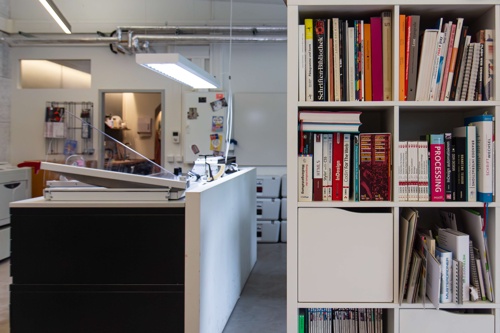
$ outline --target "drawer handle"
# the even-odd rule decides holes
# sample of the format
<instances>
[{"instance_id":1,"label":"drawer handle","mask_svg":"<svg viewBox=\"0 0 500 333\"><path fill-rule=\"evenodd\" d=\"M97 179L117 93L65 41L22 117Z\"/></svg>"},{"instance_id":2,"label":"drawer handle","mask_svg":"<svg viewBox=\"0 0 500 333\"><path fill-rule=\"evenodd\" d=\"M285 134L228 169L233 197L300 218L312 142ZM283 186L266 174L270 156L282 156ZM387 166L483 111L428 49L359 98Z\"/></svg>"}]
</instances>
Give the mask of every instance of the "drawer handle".
<instances>
[{"instance_id":1,"label":"drawer handle","mask_svg":"<svg viewBox=\"0 0 500 333\"><path fill-rule=\"evenodd\" d=\"M21 183L19 182L15 182L17 183L4 184L4 188L5 187L9 189L14 189L18 187L18 185L19 187Z\"/></svg>"}]
</instances>

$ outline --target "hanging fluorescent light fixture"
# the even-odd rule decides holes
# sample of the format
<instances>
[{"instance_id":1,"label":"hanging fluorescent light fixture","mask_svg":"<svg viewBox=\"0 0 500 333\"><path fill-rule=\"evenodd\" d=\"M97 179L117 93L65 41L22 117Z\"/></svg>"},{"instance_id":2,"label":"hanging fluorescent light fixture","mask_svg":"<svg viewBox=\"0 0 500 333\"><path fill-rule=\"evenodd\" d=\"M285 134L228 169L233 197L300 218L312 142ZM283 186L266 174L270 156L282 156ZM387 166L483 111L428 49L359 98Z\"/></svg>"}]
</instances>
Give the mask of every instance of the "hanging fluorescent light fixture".
<instances>
[{"instance_id":1,"label":"hanging fluorescent light fixture","mask_svg":"<svg viewBox=\"0 0 500 333\"><path fill-rule=\"evenodd\" d=\"M161 54L145 53L136 54L136 62L141 65L147 68L181 83L188 85L196 89L214 89L219 88L219 84L215 78L204 70L193 63L181 55L176 53Z\"/></svg>"},{"instance_id":2,"label":"hanging fluorescent light fixture","mask_svg":"<svg viewBox=\"0 0 500 333\"><path fill-rule=\"evenodd\" d=\"M49 13L54 19L66 34L71 34L71 27L69 23L57 7L53 2L52 0L39 0L40 2Z\"/></svg>"}]
</instances>

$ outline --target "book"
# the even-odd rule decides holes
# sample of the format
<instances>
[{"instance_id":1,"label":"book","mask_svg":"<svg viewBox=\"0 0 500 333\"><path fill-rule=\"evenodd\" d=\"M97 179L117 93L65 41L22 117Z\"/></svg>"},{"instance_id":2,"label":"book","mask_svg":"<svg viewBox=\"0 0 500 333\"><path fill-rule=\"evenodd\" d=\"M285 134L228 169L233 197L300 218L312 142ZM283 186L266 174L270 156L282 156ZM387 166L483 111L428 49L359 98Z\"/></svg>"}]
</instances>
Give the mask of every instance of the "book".
<instances>
[{"instance_id":1,"label":"book","mask_svg":"<svg viewBox=\"0 0 500 333\"><path fill-rule=\"evenodd\" d=\"M469 249L470 271L470 281L471 287L475 288L478 295L478 299L482 299L480 286L479 281L478 267L481 269L481 266L478 266L477 267L474 248L472 240L469 240Z\"/></svg>"},{"instance_id":2,"label":"book","mask_svg":"<svg viewBox=\"0 0 500 333\"><path fill-rule=\"evenodd\" d=\"M494 92L494 62L494 33L493 29L485 29L485 43L484 47L483 74L484 96L483 100L489 101L493 100Z\"/></svg>"},{"instance_id":3,"label":"book","mask_svg":"<svg viewBox=\"0 0 500 333\"><path fill-rule=\"evenodd\" d=\"M372 47L371 51L371 55L372 81L372 101L384 101L383 74L382 70L383 66L382 41L382 17L370 17L371 37L371 43Z\"/></svg>"},{"instance_id":4,"label":"book","mask_svg":"<svg viewBox=\"0 0 500 333\"><path fill-rule=\"evenodd\" d=\"M493 198L493 156L494 142L493 138L494 132L494 118L492 115L484 114L483 115L466 117L464 122L466 126L474 126L476 129L476 148L477 156L476 164L477 168L476 172L477 176L477 201L486 202L492 202Z\"/></svg>"},{"instance_id":5,"label":"book","mask_svg":"<svg viewBox=\"0 0 500 333\"><path fill-rule=\"evenodd\" d=\"M428 101L429 97L431 78L434 61L435 59L429 55L435 54L435 47L437 44L437 40L439 32L437 29L425 29L422 39L422 47L419 65L418 68L418 73L416 90L416 94L415 101Z\"/></svg>"},{"instance_id":6,"label":"book","mask_svg":"<svg viewBox=\"0 0 500 333\"><path fill-rule=\"evenodd\" d=\"M429 299L433 304L436 309L440 308L439 307L441 292L441 270L442 272L441 263L436 258L430 251L429 249L424 249L424 253L426 260L427 267L426 284L426 294Z\"/></svg>"},{"instance_id":7,"label":"book","mask_svg":"<svg viewBox=\"0 0 500 333\"><path fill-rule=\"evenodd\" d=\"M365 101L372 101L372 65L371 54L372 50L371 41L371 27L370 23L364 23L364 42L363 46L364 50L364 81Z\"/></svg>"},{"instance_id":8,"label":"book","mask_svg":"<svg viewBox=\"0 0 500 333\"><path fill-rule=\"evenodd\" d=\"M425 141L417 141L418 155L418 201L429 201L430 197L429 192L430 187L429 184L429 142Z\"/></svg>"},{"instance_id":9,"label":"book","mask_svg":"<svg viewBox=\"0 0 500 333\"><path fill-rule=\"evenodd\" d=\"M385 11L381 13L382 19L382 50L383 64L382 68L383 78L383 101L392 101L392 39L392 13L389 11Z\"/></svg>"},{"instance_id":10,"label":"book","mask_svg":"<svg viewBox=\"0 0 500 333\"><path fill-rule=\"evenodd\" d=\"M347 27L347 43L346 41L347 48L347 72L348 76L347 78L347 82L348 101L356 101L356 94L355 71L356 67L355 58L355 31L354 27Z\"/></svg>"},{"instance_id":11,"label":"book","mask_svg":"<svg viewBox=\"0 0 500 333\"><path fill-rule=\"evenodd\" d=\"M319 133L314 133L314 142L313 165L313 201L323 201L323 134Z\"/></svg>"},{"instance_id":12,"label":"book","mask_svg":"<svg viewBox=\"0 0 500 333\"><path fill-rule=\"evenodd\" d=\"M333 53L334 80L334 101L341 101L341 86L340 63L340 22L338 18L331 18L332 23Z\"/></svg>"},{"instance_id":13,"label":"book","mask_svg":"<svg viewBox=\"0 0 500 333\"><path fill-rule=\"evenodd\" d=\"M455 154L451 157L455 156L455 162L452 161L452 169L455 165L455 192L451 194L453 201L466 201L467 194L466 189L466 139L464 135L456 136L457 132L453 129L452 140L452 148L455 147Z\"/></svg>"},{"instance_id":14,"label":"book","mask_svg":"<svg viewBox=\"0 0 500 333\"><path fill-rule=\"evenodd\" d=\"M329 133L330 134L323 134L323 165L322 163L323 179L322 181L323 185L323 201L332 201L332 171L333 149L333 134Z\"/></svg>"},{"instance_id":15,"label":"book","mask_svg":"<svg viewBox=\"0 0 500 333\"><path fill-rule=\"evenodd\" d=\"M450 39L452 31L453 26L452 21L450 21L444 24L444 38L441 50L440 55L438 66L438 70L436 80L436 88L434 92L434 101L441 101L441 92L445 75L445 71L448 72L448 68L446 68L446 63L448 56L448 51L453 43L452 41L450 45Z\"/></svg>"},{"instance_id":16,"label":"book","mask_svg":"<svg viewBox=\"0 0 500 333\"><path fill-rule=\"evenodd\" d=\"M324 123L347 124L361 124L361 112L353 111L311 111L303 110L298 112L299 117L299 121L314 123Z\"/></svg>"},{"instance_id":17,"label":"book","mask_svg":"<svg viewBox=\"0 0 500 333\"><path fill-rule=\"evenodd\" d=\"M485 223L480 213L472 209L461 209L461 214L463 222L463 230L468 234L474 245L479 251L479 258L481 262L482 275L483 275L485 283L485 290L487 298L492 302L494 301L493 284L492 274L490 268L491 263L488 254L488 250L487 239L485 229Z\"/></svg>"},{"instance_id":18,"label":"book","mask_svg":"<svg viewBox=\"0 0 500 333\"><path fill-rule=\"evenodd\" d=\"M436 255L436 259L440 260L441 266L441 277L440 300L441 303L448 303L452 302L452 266L453 256L452 252L441 248L438 246L435 251Z\"/></svg>"},{"instance_id":19,"label":"book","mask_svg":"<svg viewBox=\"0 0 500 333\"><path fill-rule=\"evenodd\" d=\"M408 141L400 141L398 144L399 159L398 170L398 200L402 202L408 201Z\"/></svg>"},{"instance_id":20,"label":"book","mask_svg":"<svg viewBox=\"0 0 500 333\"><path fill-rule=\"evenodd\" d=\"M481 262L480 260L475 253L476 266L479 268L478 271L478 279L480 288L481 300L486 301L487 298L486 297L485 282L481 267Z\"/></svg>"},{"instance_id":21,"label":"book","mask_svg":"<svg viewBox=\"0 0 500 333\"><path fill-rule=\"evenodd\" d=\"M455 41L457 25L456 23L452 23L451 26L449 38L447 43L446 60L444 64L443 71L443 75L441 84L439 100L444 102L445 98L447 89L449 73L450 73L450 66L452 59Z\"/></svg>"},{"instance_id":22,"label":"book","mask_svg":"<svg viewBox=\"0 0 500 333\"><path fill-rule=\"evenodd\" d=\"M313 19L307 18L304 20L305 32L305 45L306 51L305 58L306 64L305 62L306 77L305 75L306 91L306 101L314 101L314 87L313 54Z\"/></svg>"},{"instance_id":23,"label":"book","mask_svg":"<svg viewBox=\"0 0 500 333\"><path fill-rule=\"evenodd\" d=\"M408 285L408 289L406 295L407 304L408 303L414 303L415 299L415 288L417 283L417 279L420 273L422 260L420 256L417 252L418 251L413 250L412 255L412 259L409 280Z\"/></svg>"},{"instance_id":24,"label":"book","mask_svg":"<svg viewBox=\"0 0 500 333\"><path fill-rule=\"evenodd\" d=\"M480 43L475 42L470 44L469 47L472 51L472 58L470 62L470 69L468 83L468 87L466 90L464 87L462 94L462 100L467 101L474 101L475 99L476 87L478 75L479 65L479 60L481 47ZM469 58L467 63L469 65Z\"/></svg>"},{"instance_id":25,"label":"book","mask_svg":"<svg viewBox=\"0 0 500 333\"><path fill-rule=\"evenodd\" d=\"M408 17L409 33L409 37L407 49L408 56L407 63L407 69L408 75L407 82L407 101L415 101L416 95L416 88L418 68L419 41L420 17L419 15L412 15Z\"/></svg>"},{"instance_id":26,"label":"book","mask_svg":"<svg viewBox=\"0 0 500 333\"><path fill-rule=\"evenodd\" d=\"M464 51L463 55L460 69L457 83L455 100L460 101L465 99L464 91L467 91L468 85L468 80L470 77L470 70L472 62L473 48L470 48L471 36L467 34L465 41Z\"/></svg>"},{"instance_id":27,"label":"book","mask_svg":"<svg viewBox=\"0 0 500 333\"><path fill-rule=\"evenodd\" d=\"M457 164L459 173L464 173L459 177L463 176L465 185L465 196L463 201L470 201L474 202L477 200L476 179L476 126L461 126L453 129L453 135L458 145L459 139L464 144L463 161L463 165ZM462 163L461 160L456 163ZM457 200L461 201L463 200L459 199Z\"/></svg>"},{"instance_id":28,"label":"book","mask_svg":"<svg viewBox=\"0 0 500 333\"><path fill-rule=\"evenodd\" d=\"M313 200L312 193L313 188L312 167L313 167L312 162L312 155L298 155L298 179L299 179L298 183L299 187L298 192L299 192L299 196L298 200L302 202L307 202Z\"/></svg>"},{"instance_id":29,"label":"book","mask_svg":"<svg viewBox=\"0 0 500 333\"><path fill-rule=\"evenodd\" d=\"M419 164L418 141L408 141L408 163L407 161L408 169L407 173L408 181L408 201L419 201L419 170L418 168Z\"/></svg>"},{"instance_id":30,"label":"book","mask_svg":"<svg viewBox=\"0 0 500 333\"><path fill-rule=\"evenodd\" d=\"M327 50L326 19L315 18L313 21L313 59L314 97L314 101L327 101L328 84L327 77L328 70L327 67L327 58L328 60Z\"/></svg>"},{"instance_id":31,"label":"book","mask_svg":"<svg viewBox=\"0 0 500 333\"><path fill-rule=\"evenodd\" d=\"M460 44L462 37L465 41L465 35L462 35L463 18L457 18L456 21L455 37L453 41L453 47L451 53L450 63L448 69L448 76L446 84L444 99L446 101L450 100L450 94L452 86L452 83L454 79L454 75L456 67L456 63L458 56Z\"/></svg>"},{"instance_id":32,"label":"book","mask_svg":"<svg viewBox=\"0 0 500 333\"><path fill-rule=\"evenodd\" d=\"M355 95L355 101L364 101L364 73L363 69L364 65L363 43L364 25L364 20L354 20L354 73L355 81L354 79Z\"/></svg>"},{"instance_id":33,"label":"book","mask_svg":"<svg viewBox=\"0 0 500 333\"><path fill-rule=\"evenodd\" d=\"M361 133L359 136L359 153L360 157L359 162L359 191L360 201L369 201L374 199L373 195L371 190L373 177L372 176L372 141L373 139L371 134Z\"/></svg>"},{"instance_id":34,"label":"book","mask_svg":"<svg viewBox=\"0 0 500 333\"><path fill-rule=\"evenodd\" d=\"M463 304L464 299L463 294L464 281L461 277L463 276L463 265L462 261L455 259L453 259L452 268L452 277L453 281L452 285L453 291L452 297L453 295L453 302L456 304Z\"/></svg>"},{"instance_id":35,"label":"book","mask_svg":"<svg viewBox=\"0 0 500 333\"><path fill-rule=\"evenodd\" d=\"M410 267L410 263L413 251L418 218L418 211L413 208L406 207L401 210L399 222L400 223L399 227L399 260L400 258L399 266L400 270L399 279L400 284L399 287L399 303L401 303L407 291Z\"/></svg>"},{"instance_id":36,"label":"book","mask_svg":"<svg viewBox=\"0 0 500 333\"><path fill-rule=\"evenodd\" d=\"M343 189L343 179L342 175L343 167L343 156L344 152L343 141L344 138L343 133L337 132L333 134L333 164L332 169L333 169L332 192L332 201L342 201Z\"/></svg>"},{"instance_id":37,"label":"book","mask_svg":"<svg viewBox=\"0 0 500 333\"><path fill-rule=\"evenodd\" d=\"M476 33L476 38L479 43L479 60L476 83L474 100L479 101L483 101L483 93L484 89L483 80L484 76L483 72L484 68L484 55L485 35L485 31L486 30L482 29Z\"/></svg>"},{"instance_id":38,"label":"book","mask_svg":"<svg viewBox=\"0 0 500 333\"><path fill-rule=\"evenodd\" d=\"M306 50L305 29L305 25L300 23L298 29L299 33L298 37L299 55L299 72L298 83L299 101L306 101Z\"/></svg>"},{"instance_id":39,"label":"book","mask_svg":"<svg viewBox=\"0 0 500 333\"><path fill-rule=\"evenodd\" d=\"M451 201L452 199L453 184L452 161L452 133L448 132L444 134L444 158L445 164L444 181L445 201Z\"/></svg>"},{"instance_id":40,"label":"book","mask_svg":"<svg viewBox=\"0 0 500 333\"><path fill-rule=\"evenodd\" d=\"M326 99L328 101L334 101L334 76L333 53L333 40L331 23L331 19L327 19L326 22L327 48L326 54L327 58L327 89L328 95Z\"/></svg>"},{"instance_id":41,"label":"book","mask_svg":"<svg viewBox=\"0 0 500 333\"><path fill-rule=\"evenodd\" d=\"M443 53L445 37L445 33L442 31L438 31L437 42L434 50L433 61L430 80L429 87L429 94L428 100L432 101L436 100L437 93L439 80L439 69L442 57L443 57Z\"/></svg>"},{"instance_id":42,"label":"book","mask_svg":"<svg viewBox=\"0 0 500 333\"><path fill-rule=\"evenodd\" d=\"M359 161L360 157L359 152L359 134L352 134L352 179L353 177L352 185L353 183L352 189L354 201L358 202L360 201L359 194Z\"/></svg>"},{"instance_id":43,"label":"book","mask_svg":"<svg viewBox=\"0 0 500 333\"><path fill-rule=\"evenodd\" d=\"M299 126L301 131L306 132L317 132L326 133L324 132L332 133L336 132L349 133L354 133L359 132L359 128L361 124L357 124L335 123L319 123L301 122Z\"/></svg>"},{"instance_id":44,"label":"book","mask_svg":"<svg viewBox=\"0 0 500 333\"><path fill-rule=\"evenodd\" d=\"M458 49L456 57L453 79L451 83L449 99L451 101L460 100L460 91L459 86L460 76L461 72L463 77L463 70L465 66L461 65L466 62L464 60L464 56L466 59L468 43L470 42L470 37L471 36L467 35L468 31L468 26L462 25Z\"/></svg>"},{"instance_id":45,"label":"book","mask_svg":"<svg viewBox=\"0 0 500 333\"><path fill-rule=\"evenodd\" d=\"M429 180L430 190L430 195L431 201L445 201L445 184L444 180L445 176L445 162L444 139L444 134L430 134L429 138L429 152L430 176Z\"/></svg>"},{"instance_id":46,"label":"book","mask_svg":"<svg viewBox=\"0 0 500 333\"><path fill-rule=\"evenodd\" d=\"M469 251L469 235L465 233L447 228L445 229L439 229L438 234L439 246L446 250L453 252L453 259L459 261L463 266L463 271L462 278L463 282L462 286L463 290L463 301L469 301L470 268Z\"/></svg>"},{"instance_id":47,"label":"book","mask_svg":"<svg viewBox=\"0 0 500 333\"><path fill-rule=\"evenodd\" d=\"M351 133L343 133L343 162L342 177L343 183L342 190L342 201L349 201L350 193L350 178L351 156Z\"/></svg>"},{"instance_id":48,"label":"book","mask_svg":"<svg viewBox=\"0 0 500 333\"><path fill-rule=\"evenodd\" d=\"M399 95L399 101L406 101L406 92L405 73L406 63L405 59L406 51L406 14L399 14L399 35L398 52L399 58L398 62L399 66L399 91L398 89Z\"/></svg>"}]
</instances>

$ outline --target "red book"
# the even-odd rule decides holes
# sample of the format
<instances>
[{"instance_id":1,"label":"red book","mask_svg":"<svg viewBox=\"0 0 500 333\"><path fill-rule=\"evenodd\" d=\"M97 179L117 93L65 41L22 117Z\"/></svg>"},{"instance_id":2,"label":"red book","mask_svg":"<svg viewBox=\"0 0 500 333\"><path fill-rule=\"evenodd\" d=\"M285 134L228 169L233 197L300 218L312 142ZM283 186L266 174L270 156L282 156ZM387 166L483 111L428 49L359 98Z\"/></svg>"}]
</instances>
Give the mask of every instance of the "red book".
<instances>
[{"instance_id":1,"label":"red book","mask_svg":"<svg viewBox=\"0 0 500 333\"><path fill-rule=\"evenodd\" d=\"M430 137L429 147L430 177L430 191L431 201L445 201L445 167L446 163L445 159L444 134L431 134Z\"/></svg>"},{"instance_id":2,"label":"red book","mask_svg":"<svg viewBox=\"0 0 500 333\"><path fill-rule=\"evenodd\" d=\"M333 133L333 148L332 171L332 201L342 201L343 189L343 179L342 175L343 165L343 133L335 132L337 133Z\"/></svg>"},{"instance_id":3,"label":"red book","mask_svg":"<svg viewBox=\"0 0 500 333\"><path fill-rule=\"evenodd\" d=\"M369 201L373 200L373 197L371 189L372 175L372 134L366 133L361 133L359 136L359 147L360 151L359 156L360 156L359 163L359 185L360 201Z\"/></svg>"},{"instance_id":4,"label":"red book","mask_svg":"<svg viewBox=\"0 0 500 333\"><path fill-rule=\"evenodd\" d=\"M387 201L391 200L391 133L377 133L373 134L372 145L372 172L373 176L372 183L372 194L375 201Z\"/></svg>"},{"instance_id":5,"label":"red book","mask_svg":"<svg viewBox=\"0 0 500 333\"><path fill-rule=\"evenodd\" d=\"M372 67L372 101L384 101L383 90L383 68L382 45L382 17L370 17L371 37L371 42L372 50L371 55Z\"/></svg>"}]
</instances>

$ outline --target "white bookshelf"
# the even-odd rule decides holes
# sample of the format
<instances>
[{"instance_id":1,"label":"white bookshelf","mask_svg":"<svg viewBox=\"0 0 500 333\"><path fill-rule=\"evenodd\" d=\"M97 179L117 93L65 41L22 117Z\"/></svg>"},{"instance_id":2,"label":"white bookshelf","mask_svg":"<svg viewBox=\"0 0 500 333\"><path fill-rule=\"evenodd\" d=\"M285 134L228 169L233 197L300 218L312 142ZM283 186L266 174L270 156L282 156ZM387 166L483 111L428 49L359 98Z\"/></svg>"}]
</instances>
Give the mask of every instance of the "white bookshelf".
<instances>
[{"instance_id":1,"label":"white bookshelf","mask_svg":"<svg viewBox=\"0 0 500 333\"><path fill-rule=\"evenodd\" d=\"M432 218L440 208L455 208L468 207L482 210L483 203L445 202L399 202L397 198L397 169L393 168L392 179L392 201L376 202L298 202L297 133L297 112L302 109L354 110L363 112L361 132L392 132L392 165L399 164L396 141L417 139L423 133L451 131L452 127L463 125L464 116L480 114L487 111L497 117L494 130L499 133L498 117L500 113L500 37L500 4L498 0L439 0L435 1L385 0L351 0L347 2L336 2L329 0L287 0L288 27L287 146L288 229L287 234L287 332L298 332L298 309L303 308L383 308L386 314L384 318L385 332L446 332L452 320L456 326L454 332L500 332L500 248L495 245L500 239L500 229L495 226L500 220L498 195L495 197L488 214L488 238L495 292L495 302L466 302L462 305L442 304L437 312L431 304L399 304L399 212L402 207L415 207L427 217ZM448 21L463 16L473 36L478 29L490 28L495 30L495 74L494 101L462 102L398 102L398 80L399 74L397 42L393 44L393 101L375 102L309 102L299 101L298 86L298 27L306 17L337 17L345 19L367 19L371 16L378 16L383 11L392 11L393 41L398 41L399 35L398 26L399 14L417 14L421 16L420 30L430 27L442 16ZM371 214L376 209L390 214L390 223L377 230L391 245L384 247L385 258L376 256L377 248L370 253L360 243L370 241L370 234L361 234L357 239L352 239L348 226L337 228L317 222L314 217L325 212L335 219L337 209L358 209ZM366 267L370 267L373 261L391 271L385 277L377 272L366 271L366 275L375 274L378 279L383 278L384 292L369 292L377 286L365 286L356 291L347 279L339 278L338 273L347 275L364 270L348 265L348 258L357 258L363 266L363 253L366 258ZM486 313L462 314L450 313L448 309L473 309ZM341 292L335 281L346 283L344 288L354 290L349 296ZM337 236L328 237L333 232L347 232L344 238ZM431 320L435 325L432 331L423 324ZM350 279L356 283L367 282L357 276ZM495 188L500 188L500 177L495 178ZM495 153L495 165L499 165L500 154ZM337 251L327 256L320 251ZM312 255L317 248L319 255ZM322 278L314 279L315 275Z\"/></svg>"}]
</instances>

